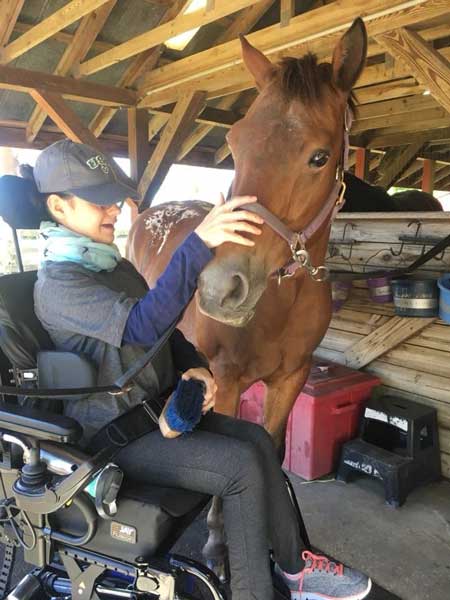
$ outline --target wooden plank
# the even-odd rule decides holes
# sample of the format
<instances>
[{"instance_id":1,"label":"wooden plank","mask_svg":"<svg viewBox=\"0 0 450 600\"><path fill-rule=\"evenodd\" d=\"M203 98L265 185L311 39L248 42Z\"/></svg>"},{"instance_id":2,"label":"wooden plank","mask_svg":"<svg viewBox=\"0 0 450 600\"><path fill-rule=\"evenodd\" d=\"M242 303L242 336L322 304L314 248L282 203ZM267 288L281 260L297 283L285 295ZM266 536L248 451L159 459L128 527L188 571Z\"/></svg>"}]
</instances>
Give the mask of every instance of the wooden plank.
<instances>
[{"instance_id":1,"label":"wooden plank","mask_svg":"<svg viewBox=\"0 0 450 600\"><path fill-rule=\"evenodd\" d=\"M130 165L130 173L131 179L137 183L141 178L144 172L149 159L150 151L148 140L149 114L145 109L138 109L133 107L128 109L128 142Z\"/></svg>"},{"instance_id":2,"label":"wooden plank","mask_svg":"<svg viewBox=\"0 0 450 600\"><path fill-rule=\"evenodd\" d=\"M381 175L377 183L378 184L388 190L416 158L423 146L427 140L426 135L419 141L411 144L404 148L395 148L388 151L383 158L378 168L378 170Z\"/></svg>"},{"instance_id":3,"label":"wooden plank","mask_svg":"<svg viewBox=\"0 0 450 600\"><path fill-rule=\"evenodd\" d=\"M404 133L381 133L377 132L374 136L367 141L367 147L374 148L411 144L423 139L423 132L410 133L412 132ZM428 143L450 141L450 127L445 127L432 131L427 131L427 139Z\"/></svg>"},{"instance_id":4,"label":"wooden plank","mask_svg":"<svg viewBox=\"0 0 450 600\"><path fill-rule=\"evenodd\" d=\"M214 165L218 165L226 159L231 153L231 151L227 142L225 140L225 143L215 152L214 159Z\"/></svg>"},{"instance_id":5,"label":"wooden plank","mask_svg":"<svg viewBox=\"0 0 450 600\"><path fill-rule=\"evenodd\" d=\"M149 123L148 130L148 140L151 141L160 131L165 125L170 118L170 114L155 114ZM141 108L137 110L142 110Z\"/></svg>"},{"instance_id":6,"label":"wooden plank","mask_svg":"<svg viewBox=\"0 0 450 600\"><path fill-rule=\"evenodd\" d=\"M196 123L205 124L212 127L220 127L226 129L230 129L234 123L241 119L242 116L230 110L226 110L219 107L206 106L196 118ZM155 114L167 114L170 116L171 112L170 108L164 107L166 108L149 109L149 112Z\"/></svg>"},{"instance_id":7,"label":"wooden plank","mask_svg":"<svg viewBox=\"0 0 450 600\"><path fill-rule=\"evenodd\" d=\"M0 21L0 47L6 46L13 31L23 6L25 0L0 0L0 13L2 17Z\"/></svg>"},{"instance_id":8,"label":"wooden plank","mask_svg":"<svg viewBox=\"0 0 450 600\"><path fill-rule=\"evenodd\" d=\"M0 89L9 89L17 91L28 92L37 88L43 91L62 95L67 98L97 104L111 106L134 106L136 102L136 93L131 90L83 81L78 81L68 77L57 76L52 74L0 65Z\"/></svg>"},{"instance_id":9,"label":"wooden plank","mask_svg":"<svg viewBox=\"0 0 450 600\"><path fill-rule=\"evenodd\" d=\"M118 0L111 0L82 19L73 38L71 43L67 47L54 71L53 75L59 75L64 76L70 73L73 65L83 60L86 55L92 46L98 34L102 29L117 1ZM36 106L30 118L26 133L27 139L32 142L35 139L47 116L45 112L38 106Z\"/></svg>"},{"instance_id":10,"label":"wooden plank","mask_svg":"<svg viewBox=\"0 0 450 600\"><path fill-rule=\"evenodd\" d=\"M361 121L357 120L352 128L352 136L365 131L376 129L383 129L392 128L398 131L401 127L406 125L408 130L412 131L417 130L417 123L423 123L427 122L428 128L433 128L435 122L439 123L442 119L444 125L448 125L449 119L445 109L438 106L414 111L407 111L390 116L386 115L375 116L369 119L365 119ZM374 132L378 135L380 133Z\"/></svg>"},{"instance_id":11,"label":"wooden plank","mask_svg":"<svg viewBox=\"0 0 450 600\"><path fill-rule=\"evenodd\" d=\"M394 317L373 332L361 340L349 349L344 354L347 365L352 368L358 369L366 365L404 341L434 322L435 318L425 319L419 319L398 317Z\"/></svg>"},{"instance_id":12,"label":"wooden plank","mask_svg":"<svg viewBox=\"0 0 450 600\"><path fill-rule=\"evenodd\" d=\"M291 18L295 16L295 0L280 0L280 26L283 27L289 25Z\"/></svg>"},{"instance_id":13,"label":"wooden plank","mask_svg":"<svg viewBox=\"0 0 450 600\"><path fill-rule=\"evenodd\" d=\"M392 55L401 59L407 66L410 71L418 81L429 89L432 96L450 113L450 62L426 42L414 31L403 28L387 32L376 37L377 42L381 43Z\"/></svg>"},{"instance_id":14,"label":"wooden plank","mask_svg":"<svg viewBox=\"0 0 450 600\"><path fill-rule=\"evenodd\" d=\"M159 45L154 48L143 53L137 56L126 69L117 83L117 87L128 87L134 85L137 79L145 72L150 72L156 65L164 48L164 45ZM116 113L116 109L103 107L96 114L91 121L89 127L97 138L100 135ZM170 21L178 15L185 7L190 0L174 0L163 14L159 22L161 24Z\"/></svg>"},{"instance_id":15,"label":"wooden plank","mask_svg":"<svg viewBox=\"0 0 450 600\"><path fill-rule=\"evenodd\" d=\"M0 50L0 62L3 64L10 62L44 41L51 37L55 34L104 4L110 0L73 0L36 25L27 32Z\"/></svg>"},{"instance_id":16,"label":"wooden plank","mask_svg":"<svg viewBox=\"0 0 450 600\"><path fill-rule=\"evenodd\" d=\"M391 117L398 114L404 114L410 112L435 108L439 105L430 95L415 95L402 98L371 103L358 106L357 117L355 124L368 119L379 117Z\"/></svg>"},{"instance_id":17,"label":"wooden plank","mask_svg":"<svg viewBox=\"0 0 450 600\"><path fill-rule=\"evenodd\" d=\"M442 0L432 0L415 2L407 5L396 2L387 6L385 2L343 0L338 3L320 7L305 14L294 17L288 26L281 29L278 24L250 34L249 41L275 60L284 55L300 56L310 50L314 51L319 50L321 58L328 58L335 44L356 14L363 14L369 36L382 33L390 28L409 25L448 14L448 3ZM143 91L149 95L145 100L146 106L154 105L151 96L156 95L165 90L165 101L170 102L177 98L185 88L204 80L205 84L218 73L215 85L221 87L223 92L224 81L228 79L228 71L234 69L242 63L240 45L236 42L232 41L218 47L198 53L161 69L156 69L144 79ZM242 71L250 87L254 85L249 75Z\"/></svg>"},{"instance_id":18,"label":"wooden plank","mask_svg":"<svg viewBox=\"0 0 450 600\"><path fill-rule=\"evenodd\" d=\"M102 70L115 63L120 62L165 42L168 39L195 28L215 21L249 6L254 3L254 0L227 0L227 2L220 2L213 9L208 11L204 8L188 14L181 14L171 21L163 24L129 40L104 53L97 56L81 64L78 72L80 76L86 76Z\"/></svg>"},{"instance_id":19,"label":"wooden plank","mask_svg":"<svg viewBox=\"0 0 450 600\"><path fill-rule=\"evenodd\" d=\"M177 104L168 121L158 144L149 161L138 187L141 196L146 198L148 205L155 194L176 157L183 139L185 138L197 115L204 106L205 96L204 92L197 91L193 93L181 100Z\"/></svg>"},{"instance_id":20,"label":"wooden plank","mask_svg":"<svg viewBox=\"0 0 450 600\"><path fill-rule=\"evenodd\" d=\"M431 194L433 193L434 183L435 165L435 161L426 158L423 162L422 185L422 191L427 192Z\"/></svg>"},{"instance_id":21,"label":"wooden plank","mask_svg":"<svg viewBox=\"0 0 450 600\"><path fill-rule=\"evenodd\" d=\"M33 90L29 93L38 104L48 115L68 138L79 143L83 143L103 151L102 145L99 141L85 125L81 121L77 114L69 107L61 96L48 92L37 90Z\"/></svg>"}]
</instances>

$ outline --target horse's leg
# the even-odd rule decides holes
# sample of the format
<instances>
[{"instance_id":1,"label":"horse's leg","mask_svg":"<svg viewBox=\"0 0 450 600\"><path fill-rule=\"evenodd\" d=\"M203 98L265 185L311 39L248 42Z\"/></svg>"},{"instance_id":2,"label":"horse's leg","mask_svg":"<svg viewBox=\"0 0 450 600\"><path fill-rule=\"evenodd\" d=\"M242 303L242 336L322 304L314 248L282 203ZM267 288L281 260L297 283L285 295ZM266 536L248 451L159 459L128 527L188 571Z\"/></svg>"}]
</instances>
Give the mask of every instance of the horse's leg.
<instances>
[{"instance_id":1,"label":"horse's leg","mask_svg":"<svg viewBox=\"0 0 450 600\"><path fill-rule=\"evenodd\" d=\"M202 553L208 567L213 570L222 582L225 582L227 578L227 557L228 553L225 541L225 536L223 514L223 503L222 499L218 497L214 497L207 517L208 537L206 544L203 548ZM239 387L237 381L234 385L226 384L221 384L221 380L217 380L218 388L216 403L216 411L226 415L234 416L237 414L239 403Z\"/></svg>"},{"instance_id":2,"label":"horse's leg","mask_svg":"<svg viewBox=\"0 0 450 600\"><path fill-rule=\"evenodd\" d=\"M287 376L274 374L269 380L266 380L267 388L267 392L264 404L264 426L271 435L282 460L284 457L286 429L289 416L298 395L302 389L308 377L311 365L311 357L309 357L298 370Z\"/></svg>"}]
</instances>

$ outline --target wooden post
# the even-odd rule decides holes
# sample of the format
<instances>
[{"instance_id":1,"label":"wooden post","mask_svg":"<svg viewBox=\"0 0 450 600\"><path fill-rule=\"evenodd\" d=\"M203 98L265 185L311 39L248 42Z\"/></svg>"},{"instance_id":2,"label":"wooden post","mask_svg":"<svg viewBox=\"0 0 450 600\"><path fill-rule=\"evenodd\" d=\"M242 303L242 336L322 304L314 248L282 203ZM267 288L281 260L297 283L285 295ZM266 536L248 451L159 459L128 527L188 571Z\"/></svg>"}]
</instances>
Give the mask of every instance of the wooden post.
<instances>
[{"instance_id":1,"label":"wooden post","mask_svg":"<svg viewBox=\"0 0 450 600\"><path fill-rule=\"evenodd\" d=\"M422 182L422 191L427 192L431 194L433 193L434 185L435 165L435 161L430 159L424 159L423 163Z\"/></svg>"},{"instance_id":2,"label":"wooden post","mask_svg":"<svg viewBox=\"0 0 450 600\"><path fill-rule=\"evenodd\" d=\"M148 129L149 115L147 109L138 109L133 107L128 109L128 143L130 163L130 175L133 180L138 183L144 172L148 162L150 154L150 149L148 141Z\"/></svg>"},{"instance_id":3,"label":"wooden post","mask_svg":"<svg viewBox=\"0 0 450 600\"><path fill-rule=\"evenodd\" d=\"M285 27L285 26L289 25L290 20L295 14L295 0L280 0L280 23L281 27Z\"/></svg>"},{"instance_id":4,"label":"wooden post","mask_svg":"<svg viewBox=\"0 0 450 600\"><path fill-rule=\"evenodd\" d=\"M370 151L365 148L359 147L356 150L355 175L359 178L366 181L368 180L369 174Z\"/></svg>"}]
</instances>

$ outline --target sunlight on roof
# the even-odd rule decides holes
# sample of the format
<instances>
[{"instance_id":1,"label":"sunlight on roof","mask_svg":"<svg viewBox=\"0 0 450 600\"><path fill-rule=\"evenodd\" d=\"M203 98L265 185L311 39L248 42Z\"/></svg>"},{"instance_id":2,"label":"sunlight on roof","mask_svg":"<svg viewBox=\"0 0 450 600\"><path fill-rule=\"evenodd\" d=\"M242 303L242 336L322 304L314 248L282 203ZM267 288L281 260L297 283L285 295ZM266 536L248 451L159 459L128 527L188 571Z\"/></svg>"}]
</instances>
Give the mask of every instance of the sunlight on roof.
<instances>
[{"instance_id":1,"label":"sunlight on roof","mask_svg":"<svg viewBox=\"0 0 450 600\"><path fill-rule=\"evenodd\" d=\"M196 34L200 27L198 27L173 37L166 41L165 45L169 48L176 50L182 51ZM206 0L192 0L185 9L182 14L189 14L201 9L206 6Z\"/></svg>"}]
</instances>

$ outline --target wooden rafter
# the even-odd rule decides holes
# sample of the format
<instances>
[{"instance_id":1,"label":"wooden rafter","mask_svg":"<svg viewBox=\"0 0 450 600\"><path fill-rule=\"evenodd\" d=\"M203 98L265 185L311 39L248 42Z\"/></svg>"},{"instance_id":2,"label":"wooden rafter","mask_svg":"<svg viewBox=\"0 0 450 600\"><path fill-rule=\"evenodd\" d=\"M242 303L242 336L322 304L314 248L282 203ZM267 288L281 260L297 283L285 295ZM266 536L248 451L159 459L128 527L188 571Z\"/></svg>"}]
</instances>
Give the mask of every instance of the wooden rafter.
<instances>
[{"instance_id":1,"label":"wooden rafter","mask_svg":"<svg viewBox=\"0 0 450 600\"><path fill-rule=\"evenodd\" d=\"M274 0L265 0L245 9L239 14L228 28L219 37L216 41L216 45L220 45L234 39L240 34L245 34L253 28L254 26L274 3ZM180 159L187 155L200 141L206 137L213 127L208 125L198 125L189 137L184 142L177 158ZM237 93L235 94L230 94L219 100L217 108L225 110L231 109L241 96Z\"/></svg>"},{"instance_id":2,"label":"wooden rafter","mask_svg":"<svg viewBox=\"0 0 450 600\"><path fill-rule=\"evenodd\" d=\"M399 27L448 14L448 5L440 0L416 1L413 6L395 1L386 6L385 2L374 0L342 0L341 2L321 7L293 18L287 27L280 28L278 24L250 34L249 41L268 55L273 60L285 55L300 56L310 50L318 50L321 58L329 57L333 47L356 14L364 14L369 36L383 33L394 26ZM175 101L188 89L204 85L210 99L227 89L230 93L251 87L254 85L242 64L240 45L237 41L233 41L178 61L161 69L156 69L144 79L142 89L143 97L142 106L156 106L155 102L168 103ZM382 10L384 18L377 18Z\"/></svg>"},{"instance_id":3,"label":"wooden rafter","mask_svg":"<svg viewBox=\"0 0 450 600\"><path fill-rule=\"evenodd\" d=\"M103 27L117 1L118 0L110 0L108 2L89 14L83 17L71 42L67 47L54 71L54 75L58 75L65 76L69 73L73 65L83 60L94 42L96 37ZM47 115L39 106L36 106L32 114L26 131L27 139L33 141L44 123Z\"/></svg>"},{"instance_id":4,"label":"wooden rafter","mask_svg":"<svg viewBox=\"0 0 450 600\"><path fill-rule=\"evenodd\" d=\"M395 148L388 151L384 156L379 166L378 170L381 175L379 181L378 179L377 184L383 187L387 190L398 180L403 173L416 158L424 144L426 143L426 136L420 141L410 144L405 148Z\"/></svg>"},{"instance_id":5,"label":"wooden rafter","mask_svg":"<svg viewBox=\"0 0 450 600\"><path fill-rule=\"evenodd\" d=\"M295 0L280 0L280 23L281 27L285 27L285 26L289 25L291 18L295 16Z\"/></svg>"},{"instance_id":6,"label":"wooden rafter","mask_svg":"<svg viewBox=\"0 0 450 600\"><path fill-rule=\"evenodd\" d=\"M240 10L254 3L254 0L227 0L227 2L220 2L212 9L208 11L203 9L187 14L181 14L174 19L121 44L114 48L81 64L79 68L79 75L84 76L92 74L106 68L111 65L127 59L148 49L156 46L177 35L207 24Z\"/></svg>"},{"instance_id":7,"label":"wooden rafter","mask_svg":"<svg viewBox=\"0 0 450 600\"><path fill-rule=\"evenodd\" d=\"M231 153L231 152L227 143L226 141L215 153L214 158L214 165L218 165L226 159Z\"/></svg>"},{"instance_id":8,"label":"wooden rafter","mask_svg":"<svg viewBox=\"0 0 450 600\"><path fill-rule=\"evenodd\" d=\"M376 37L377 41L385 46L392 55L401 59L407 66L412 75L423 85L427 87L436 101L450 113L450 63L444 56L434 49L415 32L404 28L401 28L387 32Z\"/></svg>"},{"instance_id":9,"label":"wooden rafter","mask_svg":"<svg viewBox=\"0 0 450 600\"><path fill-rule=\"evenodd\" d=\"M70 2L12 42L0 51L0 63L5 64L13 60L54 35L55 34L104 4L110 0L72 0Z\"/></svg>"},{"instance_id":10,"label":"wooden rafter","mask_svg":"<svg viewBox=\"0 0 450 600\"><path fill-rule=\"evenodd\" d=\"M206 106L199 114L196 118L196 123L204 124L213 127L220 127L226 129L230 129L234 123L241 119L242 115L232 111L219 108L218 106ZM152 109L148 109L150 113L157 114L164 114L171 115L171 109L166 107L167 108Z\"/></svg>"},{"instance_id":11,"label":"wooden rafter","mask_svg":"<svg viewBox=\"0 0 450 600\"><path fill-rule=\"evenodd\" d=\"M117 84L118 87L127 87L132 86L143 73L151 71L157 63L163 49L163 45L159 45L145 52L136 57L125 71ZM101 108L97 113L92 120L89 127L97 137L100 135L116 113L116 109L112 108ZM189 0L175 0L164 13L160 19L159 24L163 24L172 20L184 9Z\"/></svg>"},{"instance_id":12,"label":"wooden rafter","mask_svg":"<svg viewBox=\"0 0 450 600\"><path fill-rule=\"evenodd\" d=\"M25 0L0 0L0 13L2 17L0 21L0 47L6 46L13 31L23 6Z\"/></svg>"},{"instance_id":13,"label":"wooden rafter","mask_svg":"<svg viewBox=\"0 0 450 600\"><path fill-rule=\"evenodd\" d=\"M172 163L176 157L181 143L186 136L194 122L195 118L203 107L205 100L205 93L197 91L190 94L185 97L178 102L168 121L158 144L150 159L143 175L139 183L139 191L143 197L145 196L147 205L150 205L152 199L165 177Z\"/></svg>"},{"instance_id":14,"label":"wooden rafter","mask_svg":"<svg viewBox=\"0 0 450 600\"><path fill-rule=\"evenodd\" d=\"M82 122L76 113L71 109L60 95L49 92L33 90L29 93L37 103L48 115L67 137L75 142L86 144L103 151L101 143Z\"/></svg>"},{"instance_id":15,"label":"wooden rafter","mask_svg":"<svg viewBox=\"0 0 450 600\"><path fill-rule=\"evenodd\" d=\"M148 131L149 113L144 109L129 108L128 111L128 141L130 165L130 175L134 182L138 183L144 172L149 159L150 149L148 141Z\"/></svg>"},{"instance_id":16,"label":"wooden rafter","mask_svg":"<svg viewBox=\"0 0 450 600\"><path fill-rule=\"evenodd\" d=\"M136 93L131 90L85 81L78 81L68 77L57 76L52 74L0 65L0 89L8 89L25 92L36 89L62 95L70 99L81 100L85 102L109 106L134 106L136 102Z\"/></svg>"}]
</instances>

